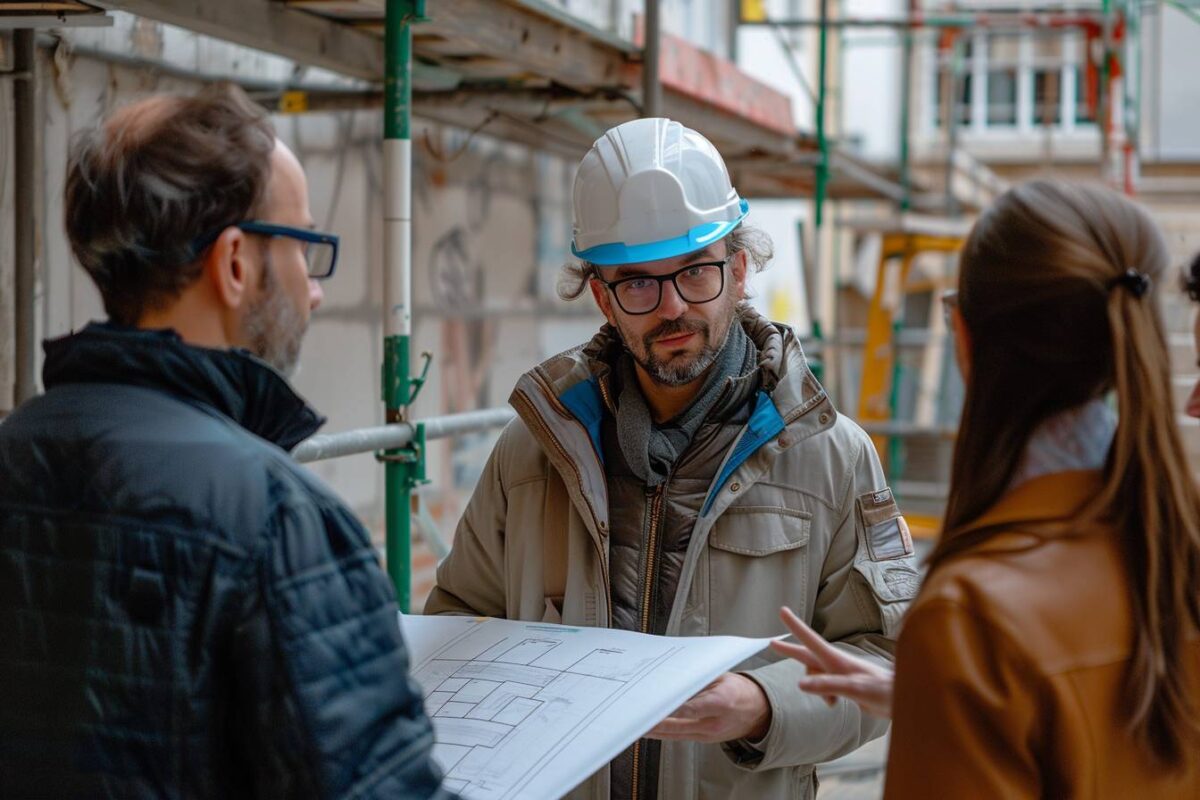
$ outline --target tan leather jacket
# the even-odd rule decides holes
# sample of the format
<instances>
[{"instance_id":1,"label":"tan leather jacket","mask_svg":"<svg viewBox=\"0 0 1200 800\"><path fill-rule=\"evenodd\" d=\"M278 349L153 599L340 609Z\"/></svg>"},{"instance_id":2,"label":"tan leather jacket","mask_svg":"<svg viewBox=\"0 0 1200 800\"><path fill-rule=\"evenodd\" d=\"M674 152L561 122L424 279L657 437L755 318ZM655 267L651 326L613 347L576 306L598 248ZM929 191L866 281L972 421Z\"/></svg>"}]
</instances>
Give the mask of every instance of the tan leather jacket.
<instances>
[{"instance_id":1,"label":"tan leather jacket","mask_svg":"<svg viewBox=\"0 0 1200 800\"><path fill-rule=\"evenodd\" d=\"M1134 741L1123 720L1121 700L1133 639L1128 568L1115 531L1102 525L1083 527L1071 520L1102 487L1100 472L1082 471L1048 475L1017 486L971 527L1002 526L1004 530L976 547L950 559L930 575L904 624L897 655L893 726L885 798L909 798L1200 798L1200 740L1185 748L1192 756L1187 770L1175 776L1154 765ZM1200 642L1194 642L1182 662L1167 667L1191 675L1193 703L1200 702Z\"/></svg>"},{"instance_id":2,"label":"tan leather jacket","mask_svg":"<svg viewBox=\"0 0 1200 800\"><path fill-rule=\"evenodd\" d=\"M695 636L723 634L762 637L783 633L777 609L788 604L825 636L857 654L890 663L898 623L918 585L907 532L886 484L870 439L851 421L839 416L810 370L790 329L776 325L786 367L778 384L758 396L745 429L725 454L693 528L665 634ZM599 437L605 402L591 364L580 347L549 360L521 377L510 400L521 416L501 434L458 529L451 554L442 564L425 613L462 613L595 626L610 625L609 496ZM839 756L884 733L886 723L862 714L851 702L831 706L796 689L803 667L766 651L739 668L761 685L774 714L761 760L740 764L721 746L681 742L664 742L659 773L659 798L801 798L813 796L813 764ZM609 799L607 768L580 787L571 797Z\"/></svg>"}]
</instances>

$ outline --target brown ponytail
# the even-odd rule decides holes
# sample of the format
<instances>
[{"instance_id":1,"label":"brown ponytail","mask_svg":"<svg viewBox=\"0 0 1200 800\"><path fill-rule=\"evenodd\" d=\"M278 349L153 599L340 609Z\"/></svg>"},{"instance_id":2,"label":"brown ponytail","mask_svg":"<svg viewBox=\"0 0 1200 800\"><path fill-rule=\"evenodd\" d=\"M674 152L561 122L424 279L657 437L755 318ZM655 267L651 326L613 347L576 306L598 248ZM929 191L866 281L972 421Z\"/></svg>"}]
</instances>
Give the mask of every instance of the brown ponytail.
<instances>
[{"instance_id":1,"label":"brown ponytail","mask_svg":"<svg viewBox=\"0 0 1200 800\"><path fill-rule=\"evenodd\" d=\"M1181 766L1188 742L1200 741L1196 698L1189 696L1180 667L1187 641L1200 629L1200 497L1176 427L1167 344L1157 304L1157 291L1164 283L1168 255L1160 233L1142 209L1107 189L1036 180L1010 190L979 220L962 251L958 304L971 340L972 362L952 472L944 535L931 557L932 568L995 533L986 529L960 535L959 531L993 505L1008 488L1030 434L1044 419L1112 391L1120 417L1105 471L1105 485L1086 515L1111 521L1121 533L1130 573L1136 629L1133 659L1126 683L1126 715L1139 741L1166 766Z\"/></svg>"},{"instance_id":2,"label":"brown ponytail","mask_svg":"<svg viewBox=\"0 0 1200 800\"><path fill-rule=\"evenodd\" d=\"M1188 697L1180 666L1188 631L1200 630L1200 513L1194 479L1176 428L1171 391L1169 356L1159 317L1149 298L1138 299L1127 289L1119 287L1110 294L1107 310L1113 335L1114 382L1121 415L1109 460L1108 478L1096 505L1106 510L1126 533L1135 615L1137 620L1134 659L1128 678L1129 721L1146 745L1166 763L1178 764L1184 755L1180 745L1185 736L1200 736L1194 699Z\"/></svg>"}]
</instances>

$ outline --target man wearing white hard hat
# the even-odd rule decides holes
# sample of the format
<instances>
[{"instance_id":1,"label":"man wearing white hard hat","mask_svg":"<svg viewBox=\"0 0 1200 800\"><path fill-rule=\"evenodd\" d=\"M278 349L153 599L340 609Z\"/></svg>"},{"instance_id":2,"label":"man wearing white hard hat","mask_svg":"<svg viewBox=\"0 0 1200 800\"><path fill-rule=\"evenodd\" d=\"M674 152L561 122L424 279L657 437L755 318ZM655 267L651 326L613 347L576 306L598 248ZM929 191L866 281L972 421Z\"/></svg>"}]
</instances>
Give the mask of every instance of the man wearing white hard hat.
<instances>
[{"instance_id":1,"label":"man wearing white hard hat","mask_svg":"<svg viewBox=\"0 0 1200 800\"><path fill-rule=\"evenodd\" d=\"M764 637L781 633L778 608L788 605L827 639L859 656L890 663L900 618L918 586L910 538L867 435L836 410L812 373L792 329L762 318L744 302L748 275L770 260L769 239L743 224L749 205L736 194L717 149L701 135L667 119L643 119L619 125L598 140L579 166L574 189L574 256L558 291L570 299L589 289L608 322L591 341L548 360L521 377L510 399L520 416L501 434L462 520L425 612L463 613L626 629L671 636L734 635ZM830 704L794 690L804 668L766 652L718 679L576 791L586 798L796 798L814 794L813 765L847 753L883 733L887 725L843 699Z\"/></svg>"}]
</instances>

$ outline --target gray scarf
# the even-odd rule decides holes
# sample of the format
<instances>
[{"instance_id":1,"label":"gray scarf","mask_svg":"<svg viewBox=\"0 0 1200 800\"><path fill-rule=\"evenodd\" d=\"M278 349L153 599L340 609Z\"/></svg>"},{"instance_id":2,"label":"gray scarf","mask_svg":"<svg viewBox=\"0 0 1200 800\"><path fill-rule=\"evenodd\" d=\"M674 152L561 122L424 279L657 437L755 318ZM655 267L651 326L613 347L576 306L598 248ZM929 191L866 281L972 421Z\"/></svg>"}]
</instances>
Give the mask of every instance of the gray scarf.
<instances>
[{"instance_id":1,"label":"gray scarf","mask_svg":"<svg viewBox=\"0 0 1200 800\"><path fill-rule=\"evenodd\" d=\"M712 366L709 375L693 403L674 419L656 426L637 382L633 359L627 351L621 354L616 365L621 386L616 416L617 435L622 452L631 470L648 486L657 486L665 481L677 459L681 456L722 395L729 380L745 375L756 368L758 353L754 344L744 331L739 316L734 316L725 344Z\"/></svg>"}]
</instances>

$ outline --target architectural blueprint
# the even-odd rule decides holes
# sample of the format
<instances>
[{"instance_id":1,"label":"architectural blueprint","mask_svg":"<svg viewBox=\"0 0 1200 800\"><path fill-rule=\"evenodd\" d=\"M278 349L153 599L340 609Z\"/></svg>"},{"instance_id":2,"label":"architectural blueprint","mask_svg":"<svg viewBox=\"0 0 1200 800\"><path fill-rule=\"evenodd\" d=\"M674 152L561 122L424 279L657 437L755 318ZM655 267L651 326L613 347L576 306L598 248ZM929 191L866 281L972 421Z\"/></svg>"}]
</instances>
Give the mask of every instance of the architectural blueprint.
<instances>
[{"instance_id":1,"label":"architectural blueprint","mask_svg":"<svg viewBox=\"0 0 1200 800\"><path fill-rule=\"evenodd\" d=\"M412 673L422 688L435 731L434 757L446 773L446 787L471 800L544 800L561 797L592 774L720 674L765 648L770 640L729 637L682 638L653 636L623 631L482 618L401 616L401 624L412 659Z\"/></svg>"}]
</instances>

